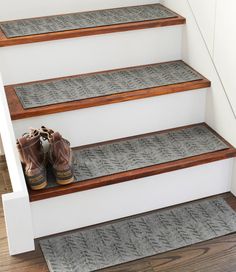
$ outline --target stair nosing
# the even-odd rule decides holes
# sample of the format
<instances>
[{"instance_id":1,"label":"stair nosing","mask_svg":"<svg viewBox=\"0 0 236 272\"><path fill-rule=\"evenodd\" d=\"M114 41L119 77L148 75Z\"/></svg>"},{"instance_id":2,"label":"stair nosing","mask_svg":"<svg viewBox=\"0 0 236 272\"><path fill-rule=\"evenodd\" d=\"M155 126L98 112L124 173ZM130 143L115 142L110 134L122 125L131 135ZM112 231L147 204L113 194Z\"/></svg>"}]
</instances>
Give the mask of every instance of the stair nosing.
<instances>
[{"instance_id":1,"label":"stair nosing","mask_svg":"<svg viewBox=\"0 0 236 272\"><path fill-rule=\"evenodd\" d=\"M95 35L105 34L119 32L129 31L134 30L138 30L150 28L162 27L169 26L182 25L186 23L186 19L180 15L175 12L171 10L171 12L175 13L177 17L165 18L161 19L151 20L137 22L124 23L113 25L93 27L74 30L70 30L54 32L43 34L38 34L26 36L17 37L13 38L8 38L0 27L0 47L11 46L30 43L49 41L64 39ZM50 16L43 16L39 17L33 17L35 18L39 18L52 17ZM18 20L10 20L8 21L2 21L1 23L9 22ZM131 7L146 6L144 5L137 5ZM158 4L162 7L164 5ZM24 18L27 19L33 19L31 18ZM148 5L153 5L152 3ZM71 12L67 14L72 14ZM51 16L56 16L55 14Z\"/></svg>"},{"instance_id":2,"label":"stair nosing","mask_svg":"<svg viewBox=\"0 0 236 272\"><path fill-rule=\"evenodd\" d=\"M207 88L211 86L211 82L190 66L181 60L172 61L165 62L148 64L129 67L96 72L62 77L23 83L14 84L5 86L5 91L7 98L11 116L12 120L23 119L38 116L63 112L82 109L92 107L124 102L134 100L163 95L176 93L185 91L189 91L197 89ZM61 103L50 105L27 109L24 109L20 101L15 92L14 87L21 85L25 85L35 83L40 83L49 82L55 80L78 77L87 75L91 75L114 71L120 71L132 68L142 67L154 65L167 63L178 62L178 61L182 62L200 75L202 79L180 83L172 84L168 85L130 91L112 94L103 96L88 98L80 100L68 102Z\"/></svg>"},{"instance_id":3,"label":"stair nosing","mask_svg":"<svg viewBox=\"0 0 236 272\"><path fill-rule=\"evenodd\" d=\"M208 163L231 158L236 157L236 149L222 137L217 133L210 127L205 123L199 123L175 128L158 131L158 133L177 130L178 129L192 127L198 125L205 125L208 129L228 146L228 149L205 153L200 155L190 157L174 161L169 162L127 171L83 181L64 186L49 188L44 190L38 191L33 191L29 189L29 197L31 202L64 195L77 192L93 189L128 181L160 174L183 169ZM139 137L145 135L149 135L157 132L152 132L145 134L122 138L84 146L73 148L76 149L105 144L118 141Z\"/></svg>"}]
</instances>

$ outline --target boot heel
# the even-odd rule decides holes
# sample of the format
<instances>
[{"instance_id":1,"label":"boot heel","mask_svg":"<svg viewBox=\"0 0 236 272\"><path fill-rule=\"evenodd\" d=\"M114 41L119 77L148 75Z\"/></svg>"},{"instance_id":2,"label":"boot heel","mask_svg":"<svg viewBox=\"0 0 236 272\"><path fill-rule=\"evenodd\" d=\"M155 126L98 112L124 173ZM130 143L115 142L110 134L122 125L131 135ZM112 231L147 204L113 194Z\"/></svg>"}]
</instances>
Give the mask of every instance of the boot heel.
<instances>
[{"instance_id":1,"label":"boot heel","mask_svg":"<svg viewBox=\"0 0 236 272\"><path fill-rule=\"evenodd\" d=\"M47 181L44 181L42 184L38 185L32 185L31 183L30 188L33 190L39 190L44 189L47 185Z\"/></svg>"},{"instance_id":2,"label":"boot heel","mask_svg":"<svg viewBox=\"0 0 236 272\"><path fill-rule=\"evenodd\" d=\"M36 129L30 129L29 133L25 133L21 138L17 139L16 145L19 153L20 158L24 172L26 181L28 186L33 190L39 190L45 188L47 185L47 178L45 164L45 158L44 149L40 137L40 132Z\"/></svg>"},{"instance_id":3,"label":"boot heel","mask_svg":"<svg viewBox=\"0 0 236 272\"><path fill-rule=\"evenodd\" d=\"M63 138L59 132L54 132L54 131L43 126L41 129L40 133L43 138L47 139L49 143L48 158L53 170L54 175L56 179L56 182L60 185L65 185L74 182L73 165L73 159L72 150L71 150L69 141Z\"/></svg>"},{"instance_id":4,"label":"boot heel","mask_svg":"<svg viewBox=\"0 0 236 272\"><path fill-rule=\"evenodd\" d=\"M59 185L66 185L74 182L75 179L74 178L73 172L70 168L69 170L63 171L57 171L53 172L55 173L56 180Z\"/></svg>"},{"instance_id":5,"label":"boot heel","mask_svg":"<svg viewBox=\"0 0 236 272\"><path fill-rule=\"evenodd\" d=\"M47 182L45 176L41 175L37 175L39 176L26 176L27 182L31 189L34 190L39 190L45 188L47 186Z\"/></svg>"}]
</instances>

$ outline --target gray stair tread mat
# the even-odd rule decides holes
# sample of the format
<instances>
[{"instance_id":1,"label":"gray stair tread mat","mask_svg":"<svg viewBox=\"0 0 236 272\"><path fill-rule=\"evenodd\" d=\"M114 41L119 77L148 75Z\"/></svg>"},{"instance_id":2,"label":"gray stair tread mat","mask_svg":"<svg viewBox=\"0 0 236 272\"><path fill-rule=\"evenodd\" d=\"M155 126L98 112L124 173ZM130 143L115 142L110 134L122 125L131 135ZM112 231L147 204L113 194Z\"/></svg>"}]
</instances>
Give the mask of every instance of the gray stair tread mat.
<instances>
[{"instance_id":1,"label":"gray stair tread mat","mask_svg":"<svg viewBox=\"0 0 236 272\"><path fill-rule=\"evenodd\" d=\"M177 17L176 13L171 11L165 7L159 4L151 4L149 5L145 5L119 8L102 10L82 12L61 15L57 15L37 18L24 19L11 21L1 22L0 26L7 38L11 38L18 37L64 31L98 27L104 26L146 21L171 18Z\"/></svg>"},{"instance_id":2,"label":"gray stair tread mat","mask_svg":"<svg viewBox=\"0 0 236 272\"><path fill-rule=\"evenodd\" d=\"M90 272L147 257L194 244L236 232L236 213L223 199L219 197L220 198L203 200L149 213L136 216L113 222L106 223L81 230L42 239L40 245L49 268L50 272Z\"/></svg>"},{"instance_id":3,"label":"gray stair tread mat","mask_svg":"<svg viewBox=\"0 0 236 272\"><path fill-rule=\"evenodd\" d=\"M39 82L14 86L15 91L24 109L28 109L33 108L68 102L78 101L91 98L106 96L127 92L129 92L146 89L194 81L203 79L203 76L201 75L182 61L173 61L164 63L154 64L111 71L77 76L61 79L50 80L45 82Z\"/></svg>"},{"instance_id":4,"label":"gray stair tread mat","mask_svg":"<svg viewBox=\"0 0 236 272\"><path fill-rule=\"evenodd\" d=\"M94 146L88 146L73 149L74 159L74 173L76 182L80 182L100 177L107 176L128 171L147 167L203 154L230 148L209 128L203 124L198 124L193 126L166 131L153 133L145 135L141 135L133 138L123 139L108 143L99 144ZM59 186L51 174L48 176L48 187L55 187Z\"/></svg>"}]
</instances>

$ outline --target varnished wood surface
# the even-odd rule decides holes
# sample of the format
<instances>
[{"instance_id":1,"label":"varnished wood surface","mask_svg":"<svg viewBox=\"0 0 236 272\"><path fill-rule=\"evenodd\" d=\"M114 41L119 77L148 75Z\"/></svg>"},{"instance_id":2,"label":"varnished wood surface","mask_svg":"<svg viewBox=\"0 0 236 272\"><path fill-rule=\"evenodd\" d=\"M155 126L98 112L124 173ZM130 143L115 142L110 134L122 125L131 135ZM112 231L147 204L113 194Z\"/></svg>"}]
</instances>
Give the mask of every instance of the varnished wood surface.
<instances>
[{"instance_id":1,"label":"varnished wood surface","mask_svg":"<svg viewBox=\"0 0 236 272\"><path fill-rule=\"evenodd\" d=\"M3 31L0 28L0 47L16 45L31 43L47 41L79 37L86 36L94 35L111 33L118 32L122 32L126 31L143 29L170 26L185 24L186 23L186 19L176 13L176 17L145 21L127 23L112 25L96 27L80 29L76 30L72 30L57 32L42 34L33 35L11 38L7 38Z\"/></svg>"},{"instance_id":2,"label":"varnished wood surface","mask_svg":"<svg viewBox=\"0 0 236 272\"><path fill-rule=\"evenodd\" d=\"M232 234L215 239L190 246L151 257L146 258L125 264L101 270L101 272L236 272L236 234ZM49 272L49 271L36 241L36 250L33 252L23 254L16 256L9 256L7 246L7 242L2 206L2 205L0 202L0 272ZM9 178L5 164L0 164L0 194L11 191ZM231 193L227 193L222 195L231 207L236 211L236 199Z\"/></svg>"},{"instance_id":3,"label":"varnished wood surface","mask_svg":"<svg viewBox=\"0 0 236 272\"><path fill-rule=\"evenodd\" d=\"M100 177L92 179L86 181L82 181L74 183L64 186L59 186L51 188L34 191L29 189L30 201L36 201L44 199L63 195L86 190L97 188L127 181L140 178L159 174L168 172L212 162L233 157L236 157L236 149L226 141L219 135L204 123L203 124L207 127L228 146L228 149L207 153L200 155L169 162L146 167L119 173L107 176ZM74 149L80 149L85 147L101 145L102 144L107 144L113 142L119 142L120 140L129 139L140 137L140 136L136 136L110 141L84 146L79 147ZM173 129L169 129L164 131L174 131L180 128L175 128ZM181 128L192 127L196 125L188 125ZM146 135L150 135L154 133L143 134ZM158 132L162 133L163 131Z\"/></svg>"},{"instance_id":4,"label":"varnished wood surface","mask_svg":"<svg viewBox=\"0 0 236 272\"><path fill-rule=\"evenodd\" d=\"M145 89L114 94L110 95L91 98L75 101L34 108L28 109L24 109L22 105L15 92L14 87L18 85L25 84L37 83L48 82L55 79L51 79L39 81L18 84L5 86L5 90L9 107L12 120L14 120L37 116L45 115L62 112L74 110L91 107L99 106L108 104L117 103L144 98L169 94L185 91L188 91L197 89L206 88L211 86L211 82L203 76L203 79L182 83ZM85 74L90 75L98 74L106 72L115 71L120 71L128 68L123 68L121 69L117 69L111 70ZM57 78L58 79L62 79L69 78L78 77L78 75L73 76ZM147 65L142 65L140 66L134 66L137 67L143 67ZM153 64L148 65L149 66Z\"/></svg>"}]
</instances>

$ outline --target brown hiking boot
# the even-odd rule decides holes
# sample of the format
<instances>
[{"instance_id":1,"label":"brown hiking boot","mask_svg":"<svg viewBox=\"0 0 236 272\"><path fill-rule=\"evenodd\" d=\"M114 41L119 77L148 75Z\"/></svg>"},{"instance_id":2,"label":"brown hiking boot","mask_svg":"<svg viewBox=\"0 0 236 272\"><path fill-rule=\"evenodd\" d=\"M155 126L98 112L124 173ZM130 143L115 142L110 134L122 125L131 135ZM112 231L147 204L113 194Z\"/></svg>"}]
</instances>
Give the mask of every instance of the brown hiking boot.
<instances>
[{"instance_id":1,"label":"brown hiking boot","mask_svg":"<svg viewBox=\"0 0 236 272\"><path fill-rule=\"evenodd\" d=\"M24 170L26 178L28 184L32 190L37 190L45 188L47 185L46 173L45 162L45 157L42 144L40 138L40 134L38 130L31 129L29 133L24 134L21 138L18 139L16 144Z\"/></svg>"},{"instance_id":2,"label":"brown hiking boot","mask_svg":"<svg viewBox=\"0 0 236 272\"><path fill-rule=\"evenodd\" d=\"M54 175L55 175L57 183L61 185L65 185L73 182L74 180L73 167L73 156L72 151L70 147L70 143L65 139L57 132L54 132L54 131L43 126L42 125L40 132L41 136L49 142L48 158L50 163L52 166Z\"/></svg>"}]
</instances>

